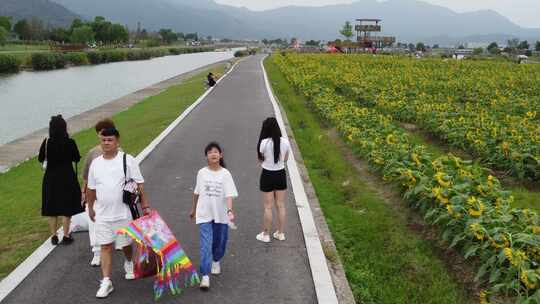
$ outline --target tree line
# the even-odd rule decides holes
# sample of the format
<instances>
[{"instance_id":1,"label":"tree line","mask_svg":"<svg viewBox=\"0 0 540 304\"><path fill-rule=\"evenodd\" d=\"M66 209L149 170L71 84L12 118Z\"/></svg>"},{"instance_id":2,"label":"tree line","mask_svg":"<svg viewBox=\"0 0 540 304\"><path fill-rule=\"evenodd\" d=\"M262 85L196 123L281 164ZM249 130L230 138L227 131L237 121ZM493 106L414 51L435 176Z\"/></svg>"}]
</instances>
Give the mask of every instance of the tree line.
<instances>
[{"instance_id":1,"label":"tree line","mask_svg":"<svg viewBox=\"0 0 540 304\"><path fill-rule=\"evenodd\" d=\"M127 28L120 24L107 21L104 17L98 16L92 21L84 21L80 19L75 19L69 28L60 27L47 29L39 18L23 19L19 20L12 24L12 17L0 16L0 26L4 43L11 35L25 41L42 41L46 40L63 43L67 42L76 43L90 43L94 42L111 43L119 43L129 41L129 32Z\"/></svg>"},{"instance_id":2,"label":"tree line","mask_svg":"<svg viewBox=\"0 0 540 304\"><path fill-rule=\"evenodd\" d=\"M6 44L9 39L15 37L21 40L28 41L51 41L61 43L88 44L94 43L107 44L114 44L125 43L132 39L136 41L147 40L152 44L170 44L179 40L187 40L198 41L199 37L197 33L177 33L170 29L162 29L157 32L149 32L145 29L137 28L136 32L131 33L127 27L121 24L112 22L101 16L97 16L91 21L86 21L79 19L75 19L69 27L65 28L61 27L47 29L39 18L23 19L13 22L12 17L0 16L0 45Z\"/></svg>"}]
</instances>

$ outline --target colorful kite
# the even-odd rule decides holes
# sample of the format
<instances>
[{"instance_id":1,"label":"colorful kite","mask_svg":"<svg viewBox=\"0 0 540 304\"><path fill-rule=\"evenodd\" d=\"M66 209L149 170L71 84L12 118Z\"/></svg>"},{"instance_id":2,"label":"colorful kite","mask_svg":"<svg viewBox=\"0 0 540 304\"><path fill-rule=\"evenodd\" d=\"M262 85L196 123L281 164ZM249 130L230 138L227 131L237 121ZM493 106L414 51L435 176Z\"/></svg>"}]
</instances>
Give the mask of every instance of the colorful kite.
<instances>
[{"instance_id":1,"label":"colorful kite","mask_svg":"<svg viewBox=\"0 0 540 304\"><path fill-rule=\"evenodd\" d=\"M125 234L132 238L138 245L137 251L141 253L137 261L135 261L136 267L136 278L142 277L141 272L137 273L138 265L148 261L149 256L148 251L149 248L159 256L160 262L157 267L157 272L155 277L154 290L156 300L162 296L164 289L168 286L172 294L176 295L181 293L180 282L183 277L185 284L185 288L199 284L199 277L195 268L174 236L167 225L155 210L149 214L133 221L126 227L116 231L117 234Z\"/></svg>"}]
</instances>

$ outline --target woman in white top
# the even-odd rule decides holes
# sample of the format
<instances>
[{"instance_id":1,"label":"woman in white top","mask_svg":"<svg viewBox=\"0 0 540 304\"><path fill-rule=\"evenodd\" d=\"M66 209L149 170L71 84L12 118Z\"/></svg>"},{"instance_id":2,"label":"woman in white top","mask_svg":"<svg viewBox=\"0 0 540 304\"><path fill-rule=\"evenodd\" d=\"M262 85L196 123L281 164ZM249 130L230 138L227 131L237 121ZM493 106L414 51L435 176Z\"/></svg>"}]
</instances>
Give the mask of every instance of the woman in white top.
<instances>
[{"instance_id":1,"label":"woman in white top","mask_svg":"<svg viewBox=\"0 0 540 304\"><path fill-rule=\"evenodd\" d=\"M285 241L284 229L286 216L286 211L284 203L285 195L287 187L287 180L285 168L285 163L287 160L290 147L287 139L282 136L277 120L273 117L268 117L263 123L257 148L258 154L258 158L262 168L260 180L260 189L263 194L264 213L263 222L263 231L256 236L257 240L264 242L270 242L270 232L272 228L272 208L275 203L278 215L278 225L277 230L273 233L273 237L278 240Z\"/></svg>"}]
</instances>

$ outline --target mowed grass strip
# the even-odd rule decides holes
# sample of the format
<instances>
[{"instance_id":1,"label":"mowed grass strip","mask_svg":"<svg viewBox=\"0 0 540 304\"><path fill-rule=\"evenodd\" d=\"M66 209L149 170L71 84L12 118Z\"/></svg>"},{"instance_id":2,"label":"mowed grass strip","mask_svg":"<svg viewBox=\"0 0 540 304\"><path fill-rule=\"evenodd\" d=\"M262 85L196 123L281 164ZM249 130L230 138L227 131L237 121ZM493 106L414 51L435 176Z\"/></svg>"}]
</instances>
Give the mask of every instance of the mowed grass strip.
<instances>
[{"instance_id":1,"label":"mowed grass strip","mask_svg":"<svg viewBox=\"0 0 540 304\"><path fill-rule=\"evenodd\" d=\"M304 160L342 261L357 303L399 304L422 303L452 304L473 302L466 295L463 287L452 278L428 241L422 239L407 228L406 217L399 211L405 209L398 206L391 206L363 181L354 167L347 162L339 147L335 146L328 133L316 116L308 107L304 98L295 92L271 59L266 59L265 64L273 89L285 110Z\"/></svg>"},{"instance_id":2,"label":"mowed grass strip","mask_svg":"<svg viewBox=\"0 0 540 304\"><path fill-rule=\"evenodd\" d=\"M43 173L35 157L4 174L0 174L0 279L6 276L41 244L49 236L46 218L41 216L41 189ZM121 145L123 150L135 156L143 149L204 92L203 82L210 70L216 75L223 75L224 65L220 66L200 73L186 80L181 84L169 88L165 91L155 96L150 97L122 112L112 117L121 133ZM76 141L84 160L88 151L98 143L94 129L87 129L72 136Z\"/></svg>"}]
</instances>

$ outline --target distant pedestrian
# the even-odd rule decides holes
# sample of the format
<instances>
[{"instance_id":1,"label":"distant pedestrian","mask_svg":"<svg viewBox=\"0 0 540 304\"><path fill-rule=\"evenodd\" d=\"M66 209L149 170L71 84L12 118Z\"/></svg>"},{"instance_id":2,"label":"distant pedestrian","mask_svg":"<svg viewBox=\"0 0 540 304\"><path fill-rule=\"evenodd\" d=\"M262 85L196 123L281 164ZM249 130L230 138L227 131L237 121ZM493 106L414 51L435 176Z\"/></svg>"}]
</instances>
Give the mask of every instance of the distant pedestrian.
<instances>
[{"instance_id":1,"label":"distant pedestrian","mask_svg":"<svg viewBox=\"0 0 540 304\"><path fill-rule=\"evenodd\" d=\"M49 137L44 140L40 148L38 159L46 167L43 179L42 192L42 216L49 217L49 227L51 235L51 243L56 246L59 242L56 232L58 228L58 217L62 217L63 223L64 236L61 242L62 245L67 245L73 242L69 229L71 217L84 211L81 205L81 191L76 172L72 164L75 163L75 169L81 157L77 146L74 140L69 137L66 122L61 115L51 117L49 125Z\"/></svg>"},{"instance_id":2,"label":"distant pedestrian","mask_svg":"<svg viewBox=\"0 0 540 304\"><path fill-rule=\"evenodd\" d=\"M141 199L141 205L145 214L149 214L150 210L143 188L144 180L137 162L132 156L119 151L120 135L116 128L102 130L100 138L103 154L94 159L91 163L88 176L88 189L87 202L90 219L95 222L95 231L96 243L101 245L101 267L103 278L96 294L96 298L106 298L114 289L111 279L113 243L124 252L125 258L124 267L126 280L131 280L135 278L132 254L131 240L126 235L119 235L115 233L117 229L127 226L132 218L128 205L123 202L123 194L125 182L131 180L136 183Z\"/></svg>"},{"instance_id":3,"label":"distant pedestrian","mask_svg":"<svg viewBox=\"0 0 540 304\"><path fill-rule=\"evenodd\" d=\"M103 154L103 152L100 143L89 151L87 155L83 166L82 175L83 182L82 193L82 197L83 203L86 207L86 211L88 214L88 206L86 202L89 169L92 161ZM95 234L95 226L94 222L90 220L88 226L90 244L92 248L93 256L90 265L95 267L100 266L100 250L101 246L96 243ZM116 124L110 119L103 119L98 122L95 126L95 130L99 139L103 130L108 129L114 129Z\"/></svg>"},{"instance_id":4,"label":"distant pedestrian","mask_svg":"<svg viewBox=\"0 0 540 304\"><path fill-rule=\"evenodd\" d=\"M285 241L285 233L284 233L286 217L286 212L284 200L287 187L287 180L285 168L285 163L288 159L290 147L288 140L282 136L277 120L273 117L269 117L263 122L257 147L257 156L262 168L262 172L260 178L260 190L263 194L263 204L264 208L263 225L263 231L256 236L257 240L267 243L270 242L270 233L272 228L273 206L276 205L278 216L278 222L277 229L273 234L274 238L281 241Z\"/></svg>"},{"instance_id":5,"label":"distant pedestrian","mask_svg":"<svg viewBox=\"0 0 540 304\"><path fill-rule=\"evenodd\" d=\"M212 142L207 145L204 151L207 159L207 166L199 170L197 175L193 198L193 203L189 218L196 220L200 230L200 273L202 277L200 285L200 289L207 290L210 286L209 273L216 275L221 273L221 268L220 261L223 257L225 253L228 237L228 232L229 224L234 221L235 215L233 209L233 199L238 196L237 190L232 175L225 167L222 150L218 143Z\"/></svg>"},{"instance_id":6,"label":"distant pedestrian","mask_svg":"<svg viewBox=\"0 0 540 304\"><path fill-rule=\"evenodd\" d=\"M210 72L207 76L207 83L209 87L212 87L216 85L216 83L215 76Z\"/></svg>"}]
</instances>

